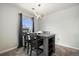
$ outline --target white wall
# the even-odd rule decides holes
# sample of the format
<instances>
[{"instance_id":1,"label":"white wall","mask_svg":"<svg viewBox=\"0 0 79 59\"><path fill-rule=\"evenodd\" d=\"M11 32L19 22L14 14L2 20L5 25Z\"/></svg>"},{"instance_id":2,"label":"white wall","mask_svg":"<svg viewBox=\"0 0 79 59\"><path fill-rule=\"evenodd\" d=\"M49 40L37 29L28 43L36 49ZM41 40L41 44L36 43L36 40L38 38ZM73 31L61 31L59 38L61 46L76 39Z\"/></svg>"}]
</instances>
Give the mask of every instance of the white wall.
<instances>
[{"instance_id":1,"label":"white wall","mask_svg":"<svg viewBox=\"0 0 79 59\"><path fill-rule=\"evenodd\" d=\"M2 16L2 19L0 19L0 21L2 23L1 26L2 31L1 32L3 33L0 33L1 34L0 45L0 51L3 50L14 47L17 45L17 29L16 31L17 27L18 23L17 24L18 20L18 11L16 10L17 9L7 4L0 4L1 8L0 6L1 10L0 8L1 11L0 12L2 12L1 16L0 17L1 18Z\"/></svg>"},{"instance_id":2,"label":"white wall","mask_svg":"<svg viewBox=\"0 0 79 59\"><path fill-rule=\"evenodd\" d=\"M34 23L35 32L38 32L40 29L40 25L39 27L40 23L39 25L40 19L37 19L35 16Z\"/></svg>"},{"instance_id":3,"label":"white wall","mask_svg":"<svg viewBox=\"0 0 79 59\"><path fill-rule=\"evenodd\" d=\"M41 27L40 29L42 30L46 30L51 31L51 32L56 34L56 43L62 45L71 47L78 48L79 50L79 6L77 6L75 7L70 8L63 10L62 10L53 14L53 13L50 15L44 17L40 22L41 24L40 23Z\"/></svg>"},{"instance_id":4,"label":"white wall","mask_svg":"<svg viewBox=\"0 0 79 59\"><path fill-rule=\"evenodd\" d=\"M18 44L18 31L19 27L18 29L19 25L19 15L18 17L19 12L21 12L25 14L26 15L30 15L30 14L26 12L21 10L14 5L10 4L0 4L0 52L8 49L16 47Z\"/></svg>"}]
</instances>

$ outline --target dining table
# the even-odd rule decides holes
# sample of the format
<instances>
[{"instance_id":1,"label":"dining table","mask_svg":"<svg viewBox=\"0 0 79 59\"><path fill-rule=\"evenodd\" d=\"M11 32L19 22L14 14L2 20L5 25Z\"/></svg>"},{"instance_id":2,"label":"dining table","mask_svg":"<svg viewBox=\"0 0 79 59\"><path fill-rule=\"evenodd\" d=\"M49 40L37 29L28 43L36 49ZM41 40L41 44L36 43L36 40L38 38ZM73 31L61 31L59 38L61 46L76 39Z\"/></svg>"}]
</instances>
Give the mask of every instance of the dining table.
<instances>
[{"instance_id":1,"label":"dining table","mask_svg":"<svg viewBox=\"0 0 79 59\"><path fill-rule=\"evenodd\" d=\"M49 56L54 53L55 53L55 34L51 33L53 34L49 33L37 33L38 36L43 39L43 51L44 49L43 55L45 56Z\"/></svg>"}]
</instances>

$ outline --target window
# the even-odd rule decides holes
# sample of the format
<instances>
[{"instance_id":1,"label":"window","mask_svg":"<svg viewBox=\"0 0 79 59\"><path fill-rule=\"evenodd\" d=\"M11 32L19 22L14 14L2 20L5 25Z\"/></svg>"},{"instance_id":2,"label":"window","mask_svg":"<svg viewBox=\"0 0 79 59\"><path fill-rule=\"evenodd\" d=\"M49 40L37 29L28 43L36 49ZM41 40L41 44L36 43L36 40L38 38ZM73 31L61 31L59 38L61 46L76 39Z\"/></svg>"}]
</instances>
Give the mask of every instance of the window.
<instances>
[{"instance_id":1,"label":"window","mask_svg":"<svg viewBox=\"0 0 79 59\"><path fill-rule=\"evenodd\" d=\"M24 29L28 29L32 31L32 19L30 18L23 17L22 22L22 28Z\"/></svg>"}]
</instances>

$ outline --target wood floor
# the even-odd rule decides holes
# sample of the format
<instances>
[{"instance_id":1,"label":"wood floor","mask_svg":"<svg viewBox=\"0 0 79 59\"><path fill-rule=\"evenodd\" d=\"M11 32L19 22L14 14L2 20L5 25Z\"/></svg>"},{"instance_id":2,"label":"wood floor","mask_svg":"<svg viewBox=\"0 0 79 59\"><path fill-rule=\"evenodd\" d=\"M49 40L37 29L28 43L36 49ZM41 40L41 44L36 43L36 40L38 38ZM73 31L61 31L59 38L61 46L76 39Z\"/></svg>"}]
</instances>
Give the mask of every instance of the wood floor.
<instances>
[{"instance_id":1,"label":"wood floor","mask_svg":"<svg viewBox=\"0 0 79 59\"><path fill-rule=\"evenodd\" d=\"M65 47L57 45L56 44L55 50L55 54L52 54L52 56L79 56L79 50L77 50ZM15 49L11 51L1 54L0 55L1 56L28 56L30 55L26 53L26 49L24 52L23 49L24 48L18 48L20 49ZM33 56L34 56L34 55L33 54ZM42 55L41 54L41 56L42 56Z\"/></svg>"}]
</instances>

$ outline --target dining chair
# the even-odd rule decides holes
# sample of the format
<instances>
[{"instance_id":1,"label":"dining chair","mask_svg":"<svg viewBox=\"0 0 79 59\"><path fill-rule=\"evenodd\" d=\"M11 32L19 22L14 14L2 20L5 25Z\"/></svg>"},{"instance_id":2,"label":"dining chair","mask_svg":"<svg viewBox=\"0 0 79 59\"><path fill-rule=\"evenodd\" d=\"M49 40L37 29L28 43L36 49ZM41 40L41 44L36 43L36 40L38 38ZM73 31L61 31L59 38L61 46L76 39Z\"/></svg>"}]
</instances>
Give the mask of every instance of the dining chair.
<instances>
[{"instance_id":1,"label":"dining chair","mask_svg":"<svg viewBox=\"0 0 79 59\"><path fill-rule=\"evenodd\" d=\"M27 47L27 53L29 53L29 35L26 31L24 34L24 51Z\"/></svg>"},{"instance_id":2,"label":"dining chair","mask_svg":"<svg viewBox=\"0 0 79 59\"><path fill-rule=\"evenodd\" d=\"M42 45L43 45L43 40L39 38L37 34L35 33L31 33L30 36L31 41L30 42L31 46L30 53L30 57L32 55L32 51L35 51L37 56L40 54L41 53L39 52L44 50L39 47Z\"/></svg>"}]
</instances>

